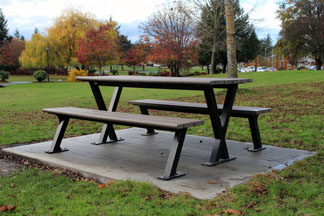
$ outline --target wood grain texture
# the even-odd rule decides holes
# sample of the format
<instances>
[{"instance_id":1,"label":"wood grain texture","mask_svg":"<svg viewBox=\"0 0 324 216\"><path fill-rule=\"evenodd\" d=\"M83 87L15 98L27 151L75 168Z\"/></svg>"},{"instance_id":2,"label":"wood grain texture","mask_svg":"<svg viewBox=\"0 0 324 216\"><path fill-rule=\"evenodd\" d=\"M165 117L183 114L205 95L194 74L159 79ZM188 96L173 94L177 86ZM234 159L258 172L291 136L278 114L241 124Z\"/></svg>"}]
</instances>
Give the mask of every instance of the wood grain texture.
<instances>
[{"instance_id":1,"label":"wood grain texture","mask_svg":"<svg viewBox=\"0 0 324 216\"><path fill-rule=\"evenodd\" d=\"M46 108L42 111L49 113L67 117L85 120L107 123L117 124L129 126L142 127L150 127L159 129L172 130L177 130L190 127L204 124L204 121L191 119L179 118L168 117L154 116L135 114L116 112L110 112L99 110L81 108L69 107L61 107L57 108Z\"/></svg>"},{"instance_id":2,"label":"wood grain texture","mask_svg":"<svg viewBox=\"0 0 324 216\"><path fill-rule=\"evenodd\" d=\"M144 106L153 109L159 109L163 110L176 111L180 109L186 111L190 112L206 114L208 113L207 105L208 104L177 101L157 100L146 99L144 100L129 101L129 104L131 104L139 106ZM239 114L256 115L269 112L273 109L270 108L256 107L234 106L233 106L231 114L236 115L234 114ZM223 105L217 105L218 109L221 110L223 109Z\"/></svg>"}]
</instances>

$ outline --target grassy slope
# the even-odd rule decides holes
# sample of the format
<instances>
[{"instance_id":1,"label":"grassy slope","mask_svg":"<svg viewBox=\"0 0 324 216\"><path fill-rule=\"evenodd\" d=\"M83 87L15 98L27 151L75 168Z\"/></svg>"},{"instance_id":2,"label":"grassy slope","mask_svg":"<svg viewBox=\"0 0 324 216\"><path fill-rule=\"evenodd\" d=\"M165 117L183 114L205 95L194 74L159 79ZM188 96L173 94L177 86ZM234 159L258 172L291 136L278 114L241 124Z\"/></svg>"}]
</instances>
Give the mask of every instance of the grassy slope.
<instances>
[{"instance_id":1,"label":"grassy slope","mask_svg":"<svg viewBox=\"0 0 324 216\"><path fill-rule=\"evenodd\" d=\"M221 214L224 209L232 209L239 210L248 215L319 215L324 214L324 198L323 194L324 174L323 168L324 154L323 142L324 138L323 124L324 107L322 100L324 96L324 73L319 71L291 72L251 73L240 74L240 77L246 77L253 78L254 82L250 84L242 85L236 100L236 104L260 106L268 106L274 109L272 113L260 117L261 134L264 143L280 146L295 147L319 152L316 156L299 162L281 172L257 176L246 184L236 187L225 194L210 201L199 201L183 195L172 195L159 191L153 186L141 183L120 181L100 190L95 184L88 182L79 182L56 173L27 168L22 173L13 173L10 177L0 178L0 205L15 205L19 207L12 213L19 215L174 215L190 215ZM41 139L51 139L57 122L55 118L40 112L42 107L64 106L96 107L87 83L46 83L39 84L10 86L1 89L0 140L2 144L29 142ZM133 89L126 90L121 99L121 111L136 112L134 108L126 106L128 100L149 97L197 101L201 100L200 93L189 91L170 91ZM247 124L243 119L231 119L228 134L229 138L239 140L251 140ZM73 128L69 128L69 135L85 134L100 130L100 124L87 123L75 121ZM189 133L211 136L210 125L206 122L206 126L192 129ZM108 100L112 92L112 88L102 88ZM218 97L222 97L222 92L218 92Z\"/></svg>"}]
</instances>

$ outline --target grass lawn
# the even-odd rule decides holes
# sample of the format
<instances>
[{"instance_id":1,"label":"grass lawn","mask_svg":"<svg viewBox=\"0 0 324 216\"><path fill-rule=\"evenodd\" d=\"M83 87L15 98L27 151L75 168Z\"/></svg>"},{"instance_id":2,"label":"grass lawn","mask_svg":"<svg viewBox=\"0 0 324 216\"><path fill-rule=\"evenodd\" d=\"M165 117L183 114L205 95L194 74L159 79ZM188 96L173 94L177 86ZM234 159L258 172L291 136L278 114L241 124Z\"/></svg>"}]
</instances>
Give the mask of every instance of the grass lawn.
<instances>
[{"instance_id":1,"label":"grass lawn","mask_svg":"<svg viewBox=\"0 0 324 216\"><path fill-rule=\"evenodd\" d=\"M78 181L55 171L46 171L35 168L25 168L20 172L13 173L9 176L0 178L0 205L18 206L16 210L4 213L2 215L228 215L241 213L245 215L324 215L324 171L323 167L324 157L324 71L279 71L277 72L251 73L240 73L239 77L253 78L253 83L240 86L235 103L237 105L272 107L274 112L260 116L259 123L263 143L278 146L301 149L319 152L314 156L298 162L282 171L255 176L252 180L245 184L233 188L213 200L203 201L192 198L185 194L174 195L161 191L149 184L126 181L119 181L102 188L92 182ZM53 82L51 83L38 83L9 86L0 89L1 96L0 101L1 106L0 121L0 147L16 143L27 143L42 140L52 139L57 125L56 117L40 112L43 107L74 106L96 108L88 83ZM144 89L126 89L122 96L119 111L134 112L140 112L134 107L127 105L128 100L148 98L161 99L172 99L198 102L202 100L201 92ZM231 118L227 139L251 141L250 133L246 119ZM73 120L65 135L71 136L100 132L101 124ZM212 136L211 126L205 115L195 115L195 118L201 118L206 120L204 126L192 128L188 133L197 135ZM109 101L113 88L102 88L105 99ZM171 113L175 116L193 117L192 114ZM223 91L216 91L217 99L223 99ZM154 112L159 115L163 112ZM27 81L20 79L16 81Z\"/></svg>"}]
</instances>

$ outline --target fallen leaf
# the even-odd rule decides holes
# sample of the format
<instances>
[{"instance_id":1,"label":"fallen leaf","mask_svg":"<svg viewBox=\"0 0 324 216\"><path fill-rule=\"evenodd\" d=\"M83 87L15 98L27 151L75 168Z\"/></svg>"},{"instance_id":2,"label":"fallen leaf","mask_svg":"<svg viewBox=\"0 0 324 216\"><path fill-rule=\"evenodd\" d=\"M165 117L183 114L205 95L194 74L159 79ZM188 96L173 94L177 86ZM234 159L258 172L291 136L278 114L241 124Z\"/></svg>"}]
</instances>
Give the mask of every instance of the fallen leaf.
<instances>
[{"instance_id":1,"label":"fallen leaf","mask_svg":"<svg viewBox=\"0 0 324 216\"><path fill-rule=\"evenodd\" d=\"M217 181L208 181L207 184L219 184L220 182L216 180Z\"/></svg>"},{"instance_id":2,"label":"fallen leaf","mask_svg":"<svg viewBox=\"0 0 324 216\"><path fill-rule=\"evenodd\" d=\"M220 216L222 215L214 214L207 214L205 215L203 216Z\"/></svg>"},{"instance_id":3,"label":"fallen leaf","mask_svg":"<svg viewBox=\"0 0 324 216\"><path fill-rule=\"evenodd\" d=\"M248 210L249 208L253 208L256 204L256 202L255 201L251 201L247 206Z\"/></svg>"},{"instance_id":4,"label":"fallen leaf","mask_svg":"<svg viewBox=\"0 0 324 216\"><path fill-rule=\"evenodd\" d=\"M8 206L4 205L0 207L0 212L12 211L16 209L16 206Z\"/></svg>"},{"instance_id":5,"label":"fallen leaf","mask_svg":"<svg viewBox=\"0 0 324 216\"><path fill-rule=\"evenodd\" d=\"M231 209L225 209L227 210L222 210L223 213L232 214L237 215L241 215L242 213L242 212L237 210Z\"/></svg>"},{"instance_id":6,"label":"fallen leaf","mask_svg":"<svg viewBox=\"0 0 324 216\"><path fill-rule=\"evenodd\" d=\"M15 186L15 184L13 182L10 186L10 188L14 188Z\"/></svg>"},{"instance_id":7,"label":"fallen leaf","mask_svg":"<svg viewBox=\"0 0 324 216\"><path fill-rule=\"evenodd\" d=\"M99 183L98 188L105 188L106 186L106 184L100 184Z\"/></svg>"}]
</instances>

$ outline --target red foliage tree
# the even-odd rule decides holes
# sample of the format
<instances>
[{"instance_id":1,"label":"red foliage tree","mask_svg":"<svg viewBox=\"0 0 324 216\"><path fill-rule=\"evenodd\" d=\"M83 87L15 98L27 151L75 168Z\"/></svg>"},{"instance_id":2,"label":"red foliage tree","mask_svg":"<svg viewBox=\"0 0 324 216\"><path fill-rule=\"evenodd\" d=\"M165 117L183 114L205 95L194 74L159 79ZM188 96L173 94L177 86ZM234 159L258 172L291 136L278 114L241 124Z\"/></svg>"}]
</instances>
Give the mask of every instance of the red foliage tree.
<instances>
[{"instance_id":1,"label":"red foliage tree","mask_svg":"<svg viewBox=\"0 0 324 216\"><path fill-rule=\"evenodd\" d=\"M126 56L125 61L129 66L133 66L133 70L135 71L135 66L138 65L143 64L143 66L145 62L150 50L150 47L148 43L147 43L140 42L136 44L128 50Z\"/></svg>"},{"instance_id":2,"label":"red foliage tree","mask_svg":"<svg viewBox=\"0 0 324 216\"><path fill-rule=\"evenodd\" d=\"M19 68L19 58L21 54L25 47L25 42L16 38L13 38L10 42L8 41L7 40L3 42L3 44L0 49L0 65L4 68L6 68L10 70L17 69Z\"/></svg>"},{"instance_id":3,"label":"red foliage tree","mask_svg":"<svg viewBox=\"0 0 324 216\"><path fill-rule=\"evenodd\" d=\"M189 64L192 60L197 61L192 57L197 55L195 54L197 42L198 39L196 33L196 26L194 21L190 15L193 12L181 2L174 2L173 5L170 5L154 13L141 27L144 33L144 35L152 39L152 51L149 56L148 59L153 62L167 64L172 72L170 73L176 73L178 77L179 75L180 68Z\"/></svg>"},{"instance_id":4,"label":"red foliage tree","mask_svg":"<svg viewBox=\"0 0 324 216\"><path fill-rule=\"evenodd\" d=\"M98 66L99 70L99 74L102 75L101 68L106 64L117 59L118 57L118 49L117 40L118 32L114 29L115 25L114 23L108 23L100 26L97 30L94 28L88 31L85 38L78 41L79 47L81 48L77 52L78 61L82 64L86 65L85 64Z\"/></svg>"}]
</instances>

